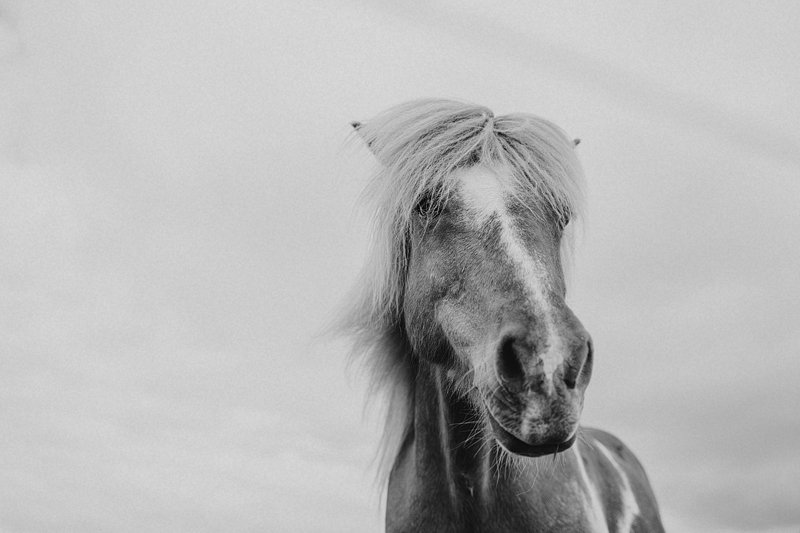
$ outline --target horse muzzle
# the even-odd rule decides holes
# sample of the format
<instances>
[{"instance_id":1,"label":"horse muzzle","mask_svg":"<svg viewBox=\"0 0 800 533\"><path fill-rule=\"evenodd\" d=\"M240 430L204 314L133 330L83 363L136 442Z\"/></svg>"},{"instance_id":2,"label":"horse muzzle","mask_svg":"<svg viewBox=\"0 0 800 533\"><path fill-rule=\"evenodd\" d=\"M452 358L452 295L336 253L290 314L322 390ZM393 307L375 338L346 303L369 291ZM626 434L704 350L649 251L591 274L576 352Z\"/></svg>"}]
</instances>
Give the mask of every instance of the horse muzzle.
<instances>
[{"instance_id":1,"label":"horse muzzle","mask_svg":"<svg viewBox=\"0 0 800 533\"><path fill-rule=\"evenodd\" d=\"M583 401L582 394L577 392L563 396L545 397L529 391L524 393L511 395L508 391L501 389L483 397L494 438L509 452L530 457L534 457L561 452L571 447L576 438Z\"/></svg>"},{"instance_id":2,"label":"horse muzzle","mask_svg":"<svg viewBox=\"0 0 800 533\"><path fill-rule=\"evenodd\" d=\"M579 420L583 405L583 394L590 378L592 365L592 344L588 334L576 320L566 333L545 343L532 336L530 330L517 326L504 328L497 346L494 379L496 385L484 391L483 397L495 439L510 452L532 457L557 453L571 447L576 438ZM544 350L537 350L538 346L544 346Z\"/></svg>"},{"instance_id":3,"label":"horse muzzle","mask_svg":"<svg viewBox=\"0 0 800 533\"><path fill-rule=\"evenodd\" d=\"M573 445L577 437L577 427L571 436L563 440L556 438L544 442L533 444L522 440L507 430L490 414L489 418L495 439L507 450L512 453L530 457L537 457L554 454L567 450Z\"/></svg>"}]
</instances>

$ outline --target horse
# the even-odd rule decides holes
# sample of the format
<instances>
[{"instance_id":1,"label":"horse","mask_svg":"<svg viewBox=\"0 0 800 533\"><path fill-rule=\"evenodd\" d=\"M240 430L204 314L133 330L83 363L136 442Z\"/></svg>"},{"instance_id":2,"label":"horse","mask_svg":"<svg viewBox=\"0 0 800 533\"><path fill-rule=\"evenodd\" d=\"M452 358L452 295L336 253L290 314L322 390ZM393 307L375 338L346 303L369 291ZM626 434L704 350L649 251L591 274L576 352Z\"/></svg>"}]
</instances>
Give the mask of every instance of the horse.
<instances>
[{"instance_id":1,"label":"horse","mask_svg":"<svg viewBox=\"0 0 800 533\"><path fill-rule=\"evenodd\" d=\"M585 392L591 376L595 353L589 333L566 304L565 270L575 221L583 212L583 173L572 141L552 122L524 113L495 116L489 108L450 100L428 99L404 103L352 127L376 157L376 171L364 194L374 206L372 250L339 325L352 337L354 349L365 365L373 392L385 394L386 411L380 470L386 498L386 532L663 532L656 498L643 468L631 450L609 432L578 426Z\"/></svg>"}]
</instances>

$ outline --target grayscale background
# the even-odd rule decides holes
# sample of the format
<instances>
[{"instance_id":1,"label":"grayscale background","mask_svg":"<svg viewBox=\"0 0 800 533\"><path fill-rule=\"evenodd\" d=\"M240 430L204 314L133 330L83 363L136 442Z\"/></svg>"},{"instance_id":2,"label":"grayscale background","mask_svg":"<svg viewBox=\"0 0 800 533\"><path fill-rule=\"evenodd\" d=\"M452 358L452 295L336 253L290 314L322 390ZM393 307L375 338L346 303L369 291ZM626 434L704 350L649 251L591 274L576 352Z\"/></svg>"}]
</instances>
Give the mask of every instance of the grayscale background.
<instances>
[{"instance_id":1,"label":"grayscale background","mask_svg":"<svg viewBox=\"0 0 800 533\"><path fill-rule=\"evenodd\" d=\"M362 415L364 377L345 366L346 343L317 336L355 278L365 255L369 223L357 199L372 163L368 150L347 141L351 122L413 97L453 97L488 105L498 113L527 111L549 118L583 141L579 149L589 182L589 219L577 250L570 291L571 305L595 339L597 357L583 421L620 435L639 455L653 482L668 530L675 532L799 532L800 520L800 16L800 2L645 2L561 3L450 1L4 1L0 0L0 531L11 532L66 531L176 531L381 532L381 504L370 467L379 423Z\"/></svg>"}]
</instances>

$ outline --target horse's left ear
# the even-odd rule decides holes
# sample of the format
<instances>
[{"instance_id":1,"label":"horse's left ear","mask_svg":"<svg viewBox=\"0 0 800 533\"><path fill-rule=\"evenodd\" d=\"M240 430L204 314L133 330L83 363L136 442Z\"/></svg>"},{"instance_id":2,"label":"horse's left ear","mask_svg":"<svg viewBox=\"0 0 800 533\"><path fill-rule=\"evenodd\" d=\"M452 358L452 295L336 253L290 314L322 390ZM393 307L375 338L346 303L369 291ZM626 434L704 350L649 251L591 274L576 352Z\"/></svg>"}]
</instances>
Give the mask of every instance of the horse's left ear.
<instances>
[{"instance_id":1,"label":"horse's left ear","mask_svg":"<svg viewBox=\"0 0 800 533\"><path fill-rule=\"evenodd\" d=\"M580 144L581 140L582 139L576 138L573 141L573 145L576 147ZM355 126L356 123L354 123L354 128Z\"/></svg>"}]
</instances>

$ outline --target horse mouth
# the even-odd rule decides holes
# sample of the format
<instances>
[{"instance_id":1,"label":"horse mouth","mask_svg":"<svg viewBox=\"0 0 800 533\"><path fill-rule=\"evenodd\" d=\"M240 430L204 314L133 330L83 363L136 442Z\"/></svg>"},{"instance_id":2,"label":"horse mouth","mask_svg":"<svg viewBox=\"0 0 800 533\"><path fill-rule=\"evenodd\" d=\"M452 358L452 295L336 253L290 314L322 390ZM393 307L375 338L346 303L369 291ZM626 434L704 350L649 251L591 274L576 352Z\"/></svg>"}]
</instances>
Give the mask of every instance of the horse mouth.
<instances>
[{"instance_id":1,"label":"horse mouth","mask_svg":"<svg viewBox=\"0 0 800 533\"><path fill-rule=\"evenodd\" d=\"M515 436L508 431L489 413L489 418L494 434L495 439L500 443L503 448L512 453L529 457L537 457L559 453L569 449L575 442L577 438L577 431L570 437L564 441L552 442L548 442L537 444L531 444L524 441Z\"/></svg>"}]
</instances>

